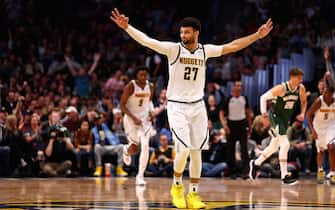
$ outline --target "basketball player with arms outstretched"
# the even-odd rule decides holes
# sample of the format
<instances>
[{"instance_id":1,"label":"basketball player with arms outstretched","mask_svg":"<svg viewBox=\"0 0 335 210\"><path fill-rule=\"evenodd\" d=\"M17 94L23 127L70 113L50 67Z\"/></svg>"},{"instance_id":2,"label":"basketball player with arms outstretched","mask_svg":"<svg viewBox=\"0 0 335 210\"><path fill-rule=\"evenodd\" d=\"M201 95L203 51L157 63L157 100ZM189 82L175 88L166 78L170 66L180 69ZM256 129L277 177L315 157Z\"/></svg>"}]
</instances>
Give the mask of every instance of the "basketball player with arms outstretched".
<instances>
[{"instance_id":1,"label":"basketball player with arms outstretched","mask_svg":"<svg viewBox=\"0 0 335 210\"><path fill-rule=\"evenodd\" d=\"M120 106L122 111L125 115L123 121L125 130L129 143L124 153L126 157L124 157L124 161L128 166L131 160L130 156L134 151L138 151L138 145L141 144L141 151L139 161L138 173L136 177L136 185L145 185L146 183L144 180L144 173L147 166L149 155L149 140L151 136L153 131L151 117L151 112L153 109L152 99L154 90L154 86L148 80L148 75L149 69L143 65L142 67L138 67L135 71L135 80L131 80L126 86L121 97Z\"/></svg>"},{"instance_id":2,"label":"basketball player with arms outstretched","mask_svg":"<svg viewBox=\"0 0 335 210\"><path fill-rule=\"evenodd\" d=\"M205 83L206 62L208 58L221 56L230 53L238 51L246 47L269 34L272 29L272 22L270 19L253 34L233 41L223 45L213 45L209 44L203 45L198 42L201 29L201 25L198 19L191 17L184 18L180 23L180 34L181 42L179 43L160 41L150 38L145 34L128 24L129 18L122 14L121 15L117 9L113 9L111 18L119 27L123 29L135 40L142 45L152 49L159 53L167 56L169 64L169 78L167 90L168 105L167 106L168 120L175 144L176 154L174 162L174 171L173 184L170 191L172 198L172 203L178 208L204 208L206 206L198 193L198 188L201 172L202 165L201 156L201 150L208 149L208 143L207 114L205 104L203 100ZM189 191L185 201L184 194L184 188L182 182L182 175L184 171L188 156L190 156L190 176Z\"/></svg>"}]
</instances>

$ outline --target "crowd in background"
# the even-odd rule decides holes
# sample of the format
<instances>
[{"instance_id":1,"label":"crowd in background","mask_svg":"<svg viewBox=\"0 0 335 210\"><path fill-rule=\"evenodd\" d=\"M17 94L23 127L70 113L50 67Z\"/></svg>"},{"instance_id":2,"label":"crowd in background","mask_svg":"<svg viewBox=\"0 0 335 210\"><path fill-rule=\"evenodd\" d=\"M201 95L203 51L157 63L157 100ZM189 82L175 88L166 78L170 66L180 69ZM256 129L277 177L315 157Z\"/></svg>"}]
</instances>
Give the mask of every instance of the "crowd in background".
<instances>
[{"instance_id":1,"label":"crowd in background","mask_svg":"<svg viewBox=\"0 0 335 210\"><path fill-rule=\"evenodd\" d=\"M274 64L282 57L287 57L293 52L301 53L303 48L312 48L315 57L317 73L315 83L310 86L308 90L316 91L317 81L325 70L323 58L323 49L328 46L332 52L335 46L335 21L329 9L333 2L316 0L302 1L240 0L222 7L226 1L213 1L204 4L201 11L186 3L158 1L145 1L140 5L132 1L91 1L57 1L53 2L35 1L20 1L16 6L7 1L7 18L1 18L0 39L0 176L10 177L37 176L63 176L92 175L97 164L112 162L115 167L115 174L121 176L136 174L136 156L131 167L123 166L120 150L113 156L107 158L99 147L126 144L127 140L123 127L122 116L119 106L120 97L125 86L134 77L133 72L137 66L146 65L150 70L150 79L155 85L154 107L157 114L153 124L158 134L150 139L151 153L146 176L170 176L172 172L172 162L174 155L173 142L167 121L166 106L166 87L168 79L168 67L166 58L137 44L109 20L110 10L116 5L130 17L130 23L136 26L149 35L160 40L169 40L178 41L178 22L183 16L194 15L201 19L203 26L201 42L221 44L252 32L269 17L273 18L275 27L271 35L240 52L208 61L206 78L205 99L208 109L210 137L210 149L203 152L203 175L213 177L217 176L246 177L246 160L258 156L269 142L269 134L254 110L250 109L250 118L248 125L247 142L234 142L234 154L229 154L227 147L229 139L222 117L226 111L229 95L224 94L226 82L240 80L242 74L252 74L259 69L265 69L265 65ZM315 147L309 131L302 122L295 121L287 133L292 144L289 156L289 167L296 172L308 173L316 170L315 161ZM279 177L279 160L275 155L262 166L262 177ZM286 11L284 17L276 11ZM231 14L230 10L240 12Z\"/></svg>"}]
</instances>

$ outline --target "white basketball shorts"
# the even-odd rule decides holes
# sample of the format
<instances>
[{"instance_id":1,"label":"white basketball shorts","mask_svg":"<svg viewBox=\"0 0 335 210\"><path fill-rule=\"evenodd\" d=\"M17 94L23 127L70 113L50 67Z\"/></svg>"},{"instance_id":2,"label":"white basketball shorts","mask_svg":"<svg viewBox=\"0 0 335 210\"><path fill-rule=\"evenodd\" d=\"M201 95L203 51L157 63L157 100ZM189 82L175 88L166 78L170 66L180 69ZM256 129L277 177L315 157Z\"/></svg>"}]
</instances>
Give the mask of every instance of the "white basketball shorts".
<instances>
[{"instance_id":1,"label":"white basketball shorts","mask_svg":"<svg viewBox=\"0 0 335 210\"><path fill-rule=\"evenodd\" d=\"M194 150L204 150L208 149L208 141L209 137L208 130L208 120L207 113L204 101L202 99L201 101L194 103L189 104L185 103L173 102L169 101L167 105L167 109L168 119L174 142L176 151L187 149Z\"/></svg>"}]
</instances>

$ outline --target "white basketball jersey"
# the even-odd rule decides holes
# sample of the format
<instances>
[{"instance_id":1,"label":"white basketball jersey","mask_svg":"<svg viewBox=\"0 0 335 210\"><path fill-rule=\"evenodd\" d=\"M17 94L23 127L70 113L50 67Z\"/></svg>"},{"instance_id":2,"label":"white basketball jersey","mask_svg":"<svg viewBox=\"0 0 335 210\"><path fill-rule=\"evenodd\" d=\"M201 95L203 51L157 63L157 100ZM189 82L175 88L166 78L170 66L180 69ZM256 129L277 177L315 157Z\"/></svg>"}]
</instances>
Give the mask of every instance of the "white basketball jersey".
<instances>
[{"instance_id":1,"label":"white basketball jersey","mask_svg":"<svg viewBox=\"0 0 335 210\"><path fill-rule=\"evenodd\" d=\"M204 94L205 80L206 60L203 45L199 44L198 43L198 47L193 53L184 47L182 43L179 43L179 51L178 55L174 61L169 61L169 80L167 88L167 98L172 101L187 102L193 102L202 99Z\"/></svg>"},{"instance_id":2,"label":"white basketball jersey","mask_svg":"<svg viewBox=\"0 0 335 210\"><path fill-rule=\"evenodd\" d=\"M314 127L317 129L326 129L335 124L335 102L334 102L328 106L324 101L323 96L320 96L321 101L321 105L320 109L316 111L313 122Z\"/></svg>"},{"instance_id":3,"label":"white basketball jersey","mask_svg":"<svg viewBox=\"0 0 335 210\"><path fill-rule=\"evenodd\" d=\"M147 118L149 114L151 90L150 89L150 84L147 80L145 87L143 89L136 84L135 80L130 81L132 82L134 87L134 91L133 93L128 99L126 106L130 112L138 118L142 120Z\"/></svg>"}]
</instances>

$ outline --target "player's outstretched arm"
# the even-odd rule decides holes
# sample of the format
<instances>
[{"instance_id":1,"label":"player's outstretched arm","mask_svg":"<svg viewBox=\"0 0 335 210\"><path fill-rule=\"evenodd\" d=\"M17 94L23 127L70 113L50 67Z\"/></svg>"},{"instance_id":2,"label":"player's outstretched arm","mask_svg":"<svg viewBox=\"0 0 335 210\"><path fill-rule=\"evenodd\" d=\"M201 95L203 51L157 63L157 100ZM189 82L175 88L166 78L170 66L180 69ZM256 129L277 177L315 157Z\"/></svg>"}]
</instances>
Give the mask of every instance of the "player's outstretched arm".
<instances>
[{"instance_id":1,"label":"player's outstretched arm","mask_svg":"<svg viewBox=\"0 0 335 210\"><path fill-rule=\"evenodd\" d=\"M247 47L259 39L261 39L268 35L272 29L273 28L271 19L268 19L267 22L260 27L258 28L257 32L254 33L248 36L237 39L227 44L223 45L222 51L222 55L226 55L225 54L238 51Z\"/></svg>"},{"instance_id":2,"label":"player's outstretched arm","mask_svg":"<svg viewBox=\"0 0 335 210\"><path fill-rule=\"evenodd\" d=\"M334 70L332 66L332 64L330 60L330 56L329 49L327 46L324 50L324 57L326 65L326 70L327 70L323 77L324 80L328 88L330 86L335 87L335 79Z\"/></svg>"},{"instance_id":3,"label":"player's outstretched arm","mask_svg":"<svg viewBox=\"0 0 335 210\"><path fill-rule=\"evenodd\" d=\"M168 57L171 56L173 49L174 51L176 47L178 47L176 43L170 42L164 42L148 37L147 35L140 31L135 28L128 23L129 22L129 18L119 12L117 8L116 8L112 11L112 16L111 14L110 19L116 23L119 27L123 29L136 41L142 45L156 51L161 54L167 55Z\"/></svg>"},{"instance_id":4,"label":"player's outstretched arm","mask_svg":"<svg viewBox=\"0 0 335 210\"><path fill-rule=\"evenodd\" d=\"M259 27L259 29L254 33L248 36L237 39L227 44L223 45L222 54L222 55L238 51L245 48L253 43L259 39L261 39L268 35L272 29L273 28L273 24L271 19L268 19L266 23Z\"/></svg>"},{"instance_id":5,"label":"player's outstretched arm","mask_svg":"<svg viewBox=\"0 0 335 210\"><path fill-rule=\"evenodd\" d=\"M247 47L256 41L263 38L269 34L273 27L272 19L268 19L267 22L258 28L257 32L256 32L252 34L235 40L229 43L222 45L213 45L211 44L205 45L206 54L208 58L213 57L219 57L219 56L231 53L236 52Z\"/></svg>"},{"instance_id":6,"label":"player's outstretched arm","mask_svg":"<svg viewBox=\"0 0 335 210\"><path fill-rule=\"evenodd\" d=\"M324 55L326 66L327 72L329 72L332 76L333 78L334 76L334 71L331 63L330 58L329 48L327 46L324 50Z\"/></svg>"}]
</instances>

